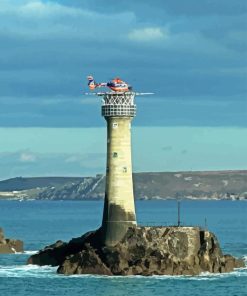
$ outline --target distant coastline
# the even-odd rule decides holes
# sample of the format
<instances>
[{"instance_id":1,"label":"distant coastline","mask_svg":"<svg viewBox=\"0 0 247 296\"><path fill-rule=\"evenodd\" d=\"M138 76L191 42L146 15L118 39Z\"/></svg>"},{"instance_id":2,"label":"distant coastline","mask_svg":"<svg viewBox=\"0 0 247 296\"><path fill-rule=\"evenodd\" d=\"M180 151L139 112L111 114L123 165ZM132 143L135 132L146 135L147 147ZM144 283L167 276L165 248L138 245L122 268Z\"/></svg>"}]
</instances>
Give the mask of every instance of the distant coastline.
<instances>
[{"instance_id":1,"label":"distant coastline","mask_svg":"<svg viewBox=\"0 0 247 296\"><path fill-rule=\"evenodd\" d=\"M134 184L135 198L139 200L181 199L212 200L247 200L247 170L229 171L209 171L187 172L146 172L133 174ZM0 181L0 199L9 200L100 200L104 198L105 187L105 179L104 175L99 174L93 177L35 177L31 178L19 177Z\"/></svg>"}]
</instances>

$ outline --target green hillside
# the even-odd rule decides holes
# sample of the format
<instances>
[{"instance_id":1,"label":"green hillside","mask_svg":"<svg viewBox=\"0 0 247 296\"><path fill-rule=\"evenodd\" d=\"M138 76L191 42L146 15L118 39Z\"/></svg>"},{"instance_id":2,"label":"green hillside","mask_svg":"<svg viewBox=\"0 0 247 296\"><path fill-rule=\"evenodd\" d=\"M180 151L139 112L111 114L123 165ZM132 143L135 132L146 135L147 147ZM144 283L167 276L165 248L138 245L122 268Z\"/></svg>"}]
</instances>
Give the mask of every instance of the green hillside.
<instances>
[{"instance_id":1,"label":"green hillside","mask_svg":"<svg viewBox=\"0 0 247 296\"><path fill-rule=\"evenodd\" d=\"M71 182L71 183L75 182L79 182L83 180L85 178L79 177L31 177L27 178L23 177L17 177L15 178L8 179L6 180L0 181L0 191L15 191L26 190L30 189L47 187L52 186L56 186L63 185L66 183Z\"/></svg>"}]
</instances>

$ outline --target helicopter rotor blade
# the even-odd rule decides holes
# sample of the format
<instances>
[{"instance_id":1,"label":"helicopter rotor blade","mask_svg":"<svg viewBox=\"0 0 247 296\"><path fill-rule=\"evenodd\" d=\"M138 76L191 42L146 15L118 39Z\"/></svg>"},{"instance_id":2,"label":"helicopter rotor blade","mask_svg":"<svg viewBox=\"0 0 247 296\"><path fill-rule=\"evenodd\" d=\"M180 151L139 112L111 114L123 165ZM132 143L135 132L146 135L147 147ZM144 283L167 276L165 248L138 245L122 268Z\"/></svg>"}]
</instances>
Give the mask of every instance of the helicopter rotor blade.
<instances>
[{"instance_id":1,"label":"helicopter rotor blade","mask_svg":"<svg viewBox=\"0 0 247 296\"><path fill-rule=\"evenodd\" d=\"M115 94L115 95L119 94L123 94L127 93L125 94L131 93L131 92L87 92L83 93L83 95L96 96L102 96L106 94ZM154 93L148 92L147 93L137 92L133 91L132 93L136 94L134 95L141 96L150 95L154 95Z\"/></svg>"},{"instance_id":2,"label":"helicopter rotor blade","mask_svg":"<svg viewBox=\"0 0 247 296\"><path fill-rule=\"evenodd\" d=\"M141 96L142 95L154 95L154 93L149 92L149 93L135 92L135 95Z\"/></svg>"}]
</instances>

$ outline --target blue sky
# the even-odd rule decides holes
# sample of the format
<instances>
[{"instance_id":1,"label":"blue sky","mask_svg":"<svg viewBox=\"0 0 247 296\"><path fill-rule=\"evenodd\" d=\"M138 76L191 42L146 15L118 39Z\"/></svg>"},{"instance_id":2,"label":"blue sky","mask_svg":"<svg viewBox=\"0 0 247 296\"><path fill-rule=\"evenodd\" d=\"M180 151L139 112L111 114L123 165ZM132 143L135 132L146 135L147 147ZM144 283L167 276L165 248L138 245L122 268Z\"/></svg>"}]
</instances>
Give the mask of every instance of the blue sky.
<instances>
[{"instance_id":1,"label":"blue sky","mask_svg":"<svg viewBox=\"0 0 247 296\"><path fill-rule=\"evenodd\" d=\"M152 157L148 159L135 156L136 170L180 170L203 169L246 168L246 152L247 106L246 94L247 90L247 32L247 2L243 0L195 0L179 1L165 0L124 1L124 5L113 1L86 0L82 1L70 0L45 1L39 0L1 0L0 9L0 125L1 129L0 146L0 178L18 175L58 174L67 175L93 174L102 169L104 162L104 143L101 135L105 122L100 116L100 101L96 98L83 96L86 86L86 74L94 74L97 80L104 81L117 75L132 84L137 91L155 91L155 96L137 98L138 114L133 123L137 134L143 130L151 128L155 144L160 149L156 159L164 157L162 147L174 147L169 151L170 163L164 162L163 166ZM93 145L100 137L102 150L93 155L84 150L76 152L82 165L76 167L65 161L70 156L75 159L73 151L60 151L53 142L50 133L56 128L61 138L67 141L67 129L80 130L82 138ZM187 161L183 164L179 160L179 151L186 150L187 141L193 141L203 156L211 146L212 153L202 160L197 153L192 166L187 152ZM212 131L221 132L222 143L228 154L225 160L217 162L221 157L220 149L213 147ZM30 132L42 133L46 136L38 152L29 144ZM170 137L166 144L166 132L177 133L174 138L181 137L185 127L189 136L180 144ZM238 142L238 157L231 144L231 139ZM90 137L88 130L96 128L100 131L93 134L96 139ZM159 143L160 127L164 129L164 141ZM11 137L20 139L10 149ZM142 145L143 154L149 154L148 145ZM72 132L75 138L69 140L76 143L80 134ZM134 150L142 146L133 139ZM201 130L195 138L189 135L199 129ZM11 128L10 134L5 133L5 128ZM241 164L237 157L243 158ZM29 159L28 155L36 154ZM60 168L54 171L54 167Z\"/></svg>"},{"instance_id":2,"label":"blue sky","mask_svg":"<svg viewBox=\"0 0 247 296\"><path fill-rule=\"evenodd\" d=\"M6 140L0 147L0 179L16 176L88 176L105 172L106 154L106 129L102 127L94 127L92 128L24 128L0 128L0 138ZM134 126L132 130L133 170L137 172L150 171L172 171L205 170L223 170L246 169L247 165L246 153L247 149L247 129L218 127L138 127Z\"/></svg>"}]
</instances>

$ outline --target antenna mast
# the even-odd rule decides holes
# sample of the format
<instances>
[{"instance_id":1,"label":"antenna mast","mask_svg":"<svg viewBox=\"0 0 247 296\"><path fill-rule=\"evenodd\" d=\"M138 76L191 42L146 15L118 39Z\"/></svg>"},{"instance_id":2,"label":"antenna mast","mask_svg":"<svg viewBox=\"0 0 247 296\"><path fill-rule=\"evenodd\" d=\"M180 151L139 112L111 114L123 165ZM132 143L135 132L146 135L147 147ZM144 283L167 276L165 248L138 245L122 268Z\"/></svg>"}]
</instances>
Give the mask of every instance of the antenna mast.
<instances>
[{"instance_id":1,"label":"antenna mast","mask_svg":"<svg viewBox=\"0 0 247 296\"><path fill-rule=\"evenodd\" d=\"M180 200L178 200L177 204L178 218L177 222L177 226L180 227L181 223L180 216Z\"/></svg>"}]
</instances>

